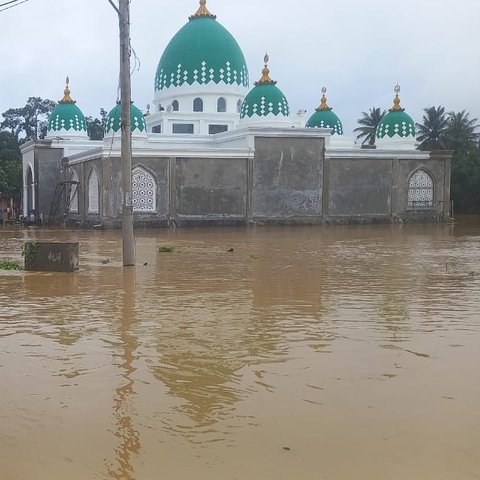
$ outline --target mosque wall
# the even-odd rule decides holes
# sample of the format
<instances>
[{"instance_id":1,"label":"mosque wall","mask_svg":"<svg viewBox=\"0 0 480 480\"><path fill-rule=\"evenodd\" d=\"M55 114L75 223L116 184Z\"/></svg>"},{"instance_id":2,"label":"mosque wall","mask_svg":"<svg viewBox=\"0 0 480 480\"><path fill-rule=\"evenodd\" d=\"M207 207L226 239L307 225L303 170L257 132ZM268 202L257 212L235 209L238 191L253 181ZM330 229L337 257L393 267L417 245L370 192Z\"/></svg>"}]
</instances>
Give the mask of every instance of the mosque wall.
<instances>
[{"instance_id":1,"label":"mosque wall","mask_svg":"<svg viewBox=\"0 0 480 480\"><path fill-rule=\"evenodd\" d=\"M61 159L63 155L63 149L50 148L50 142L46 143L43 144L36 148L34 154L35 186L35 194L36 200L34 209L37 217L41 219L48 217L52 206L52 201L54 197L57 184L62 180L61 175Z\"/></svg>"},{"instance_id":2,"label":"mosque wall","mask_svg":"<svg viewBox=\"0 0 480 480\"><path fill-rule=\"evenodd\" d=\"M151 197L143 199L152 201L152 208L134 212L136 225L158 227L170 225L245 225L252 222L285 224L302 223L359 223L405 221L444 221L450 218L450 152L419 152L357 151L337 153L329 149L326 159L324 137L293 137L254 136L254 156L223 158L219 156L133 156L133 168L139 168L152 180ZM65 160L64 178L58 179L61 149L41 148L35 151L36 164L42 187L38 207L48 214L56 184L61 180L71 178L74 170L80 182L79 190L78 213L71 213L71 219L81 225L101 224L108 228L121 226L122 192L120 158L116 156L96 157L70 164ZM428 208L412 208L409 202L409 181L417 171L425 172L432 181L431 198ZM137 195L148 195L144 192L137 186ZM98 180L98 194L92 191L96 186Z\"/></svg>"},{"instance_id":3,"label":"mosque wall","mask_svg":"<svg viewBox=\"0 0 480 480\"><path fill-rule=\"evenodd\" d=\"M311 217L318 219L322 214L323 164L324 138L269 138L255 137L255 149L252 200L252 211L253 217L262 219L297 218L305 219Z\"/></svg>"}]
</instances>

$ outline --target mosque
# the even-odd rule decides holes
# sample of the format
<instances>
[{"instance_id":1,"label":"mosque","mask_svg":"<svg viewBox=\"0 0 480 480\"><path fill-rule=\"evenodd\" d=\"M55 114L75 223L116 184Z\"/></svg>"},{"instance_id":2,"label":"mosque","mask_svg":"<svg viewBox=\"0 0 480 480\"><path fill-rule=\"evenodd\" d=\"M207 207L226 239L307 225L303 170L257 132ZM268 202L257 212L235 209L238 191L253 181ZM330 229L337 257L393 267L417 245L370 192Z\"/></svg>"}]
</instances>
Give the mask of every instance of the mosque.
<instances>
[{"instance_id":1,"label":"mosque","mask_svg":"<svg viewBox=\"0 0 480 480\"><path fill-rule=\"evenodd\" d=\"M205 0L200 0L200 6L168 44L160 59L154 81L153 105L143 114L133 103L131 107L132 149L132 201L136 226L292 224L399 222L440 222L450 219L450 178L451 158L447 152L424 152L416 149L414 121L400 105L400 87L396 87L393 105L378 126L375 146L360 145L344 136L341 120L328 104L325 87L319 108L307 119L304 111L291 114L286 95L272 78L270 59L265 55L263 71L259 69L252 87L246 60L238 43L209 10ZM120 149L121 107L118 103L107 116L104 141L89 141L85 116L72 98L68 78L64 96L50 116L46 139L29 142L22 146L24 183L23 214L33 220L48 222L57 218L82 226L101 225L109 229L121 226L122 192Z\"/></svg>"}]
</instances>

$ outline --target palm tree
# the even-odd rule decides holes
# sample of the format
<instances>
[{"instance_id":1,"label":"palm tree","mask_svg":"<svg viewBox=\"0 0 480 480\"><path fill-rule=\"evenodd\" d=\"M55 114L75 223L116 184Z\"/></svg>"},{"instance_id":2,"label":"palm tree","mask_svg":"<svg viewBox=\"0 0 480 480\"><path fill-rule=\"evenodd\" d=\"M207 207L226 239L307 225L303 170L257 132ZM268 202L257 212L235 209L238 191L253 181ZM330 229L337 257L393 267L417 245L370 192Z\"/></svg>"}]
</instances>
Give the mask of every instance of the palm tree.
<instances>
[{"instance_id":1,"label":"palm tree","mask_svg":"<svg viewBox=\"0 0 480 480\"><path fill-rule=\"evenodd\" d=\"M357 139L364 138L362 144L368 143L368 145L375 145L376 132L377 128L386 113L385 109L382 113L380 108L373 107L367 112L362 112L363 117L356 122L361 125L361 126L354 129L354 132L361 132L357 135Z\"/></svg>"},{"instance_id":2,"label":"palm tree","mask_svg":"<svg viewBox=\"0 0 480 480\"><path fill-rule=\"evenodd\" d=\"M476 149L480 136L477 130L479 127L477 118L471 119L469 118L470 114L464 110L455 114L453 111L448 113L448 121L449 125L445 135L446 142L449 149L453 150L459 153L469 153Z\"/></svg>"},{"instance_id":3,"label":"palm tree","mask_svg":"<svg viewBox=\"0 0 480 480\"><path fill-rule=\"evenodd\" d=\"M449 120L445 112L445 108L441 106L437 107L432 106L428 108L424 109L425 114L422 119L423 123L416 125L417 129L417 139L420 143L419 148L421 150L444 150L448 149L446 141L446 136L449 125Z\"/></svg>"}]
</instances>

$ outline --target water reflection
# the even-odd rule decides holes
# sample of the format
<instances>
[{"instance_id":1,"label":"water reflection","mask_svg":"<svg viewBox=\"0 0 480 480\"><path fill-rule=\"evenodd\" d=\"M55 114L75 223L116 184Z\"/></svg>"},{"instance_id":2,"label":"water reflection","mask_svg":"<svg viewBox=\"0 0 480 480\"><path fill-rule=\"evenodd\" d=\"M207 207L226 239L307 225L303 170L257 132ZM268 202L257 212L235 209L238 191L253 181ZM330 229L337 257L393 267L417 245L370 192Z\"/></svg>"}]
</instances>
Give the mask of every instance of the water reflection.
<instances>
[{"instance_id":1,"label":"water reflection","mask_svg":"<svg viewBox=\"0 0 480 480\"><path fill-rule=\"evenodd\" d=\"M140 435L134 424L135 410L135 399L136 395L134 375L136 370L134 366L135 354L138 347L138 341L132 332L136 324L135 311L135 268L123 269L122 276L122 288L123 292L122 301L122 307L116 330L120 343L116 348L115 356L117 360L120 371L122 385L115 389L115 393L113 405L113 414L115 425L114 434L118 443L115 449L114 461L107 463L108 475L114 479L131 480L136 478L132 460L139 454L141 448Z\"/></svg>"},{"instance_id":2,"label":"water reflection","mask_svg":"<svg viewBox=\"0 0 480 480\"><path fill-rule=\"evenodd\" d=\"M317 478L319 460L330 478L353 478L348 464L376 479L381 477L369 467L378 464L385 472L396 458L407 462L419 452L430 459L427 471L462 479L462 472L449 465L468 465L468 471L478 471L472 446L480 441L476 411L480 390L472 380L480 358L477 347L480 335L480 234L478 226L393 226L166 230L137 232L137 268L122 270L119 233L48 230L9 232L0 241L0 255L20 258L20 242L27 238L80 241L81 270L73 275L0 272L0 381L4 387L0 408L2 448L0 458L5 478L33 478L58 480L74 470L76 478L151 479L161 471L165 478L222 480L237 471L239 478ZM174 254L160 254L159 245L175 245ZM429 458L424 445L435 446ZM392 478L405 478L398 469ZM294 446L286 457L285 445ZM443 428L451 417L456 423ZM49 471L45 459L55 466Z\"/></svg>"}]
</instances>

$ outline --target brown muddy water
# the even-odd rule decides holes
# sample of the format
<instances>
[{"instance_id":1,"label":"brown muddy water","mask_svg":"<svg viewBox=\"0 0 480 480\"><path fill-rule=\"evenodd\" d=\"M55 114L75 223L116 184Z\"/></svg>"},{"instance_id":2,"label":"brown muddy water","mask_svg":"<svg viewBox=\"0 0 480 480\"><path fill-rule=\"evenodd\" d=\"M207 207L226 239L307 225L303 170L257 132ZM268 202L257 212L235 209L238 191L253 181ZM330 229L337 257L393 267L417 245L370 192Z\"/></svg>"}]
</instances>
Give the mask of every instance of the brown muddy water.
<instances>
[{"instance_id":1,"label":"brown muddy water","mask_svg":"<svg viewBox=\"0 0 480 480\"><path fill-rule=\"evenodd\" d=\"M138 267L122 270L120 231L0 230L0 259L21 260L20 245L27 238L80 242L80 271L76 274L0 272L0 479L9 480L165 479L170 480L299 480L336 479L443 480L480 479L480 218L471 217L451 226L280 227L140 231L136 233ZM174 253L159 253L159 246L174 245Z\"/></svg>"}]
</instances>

